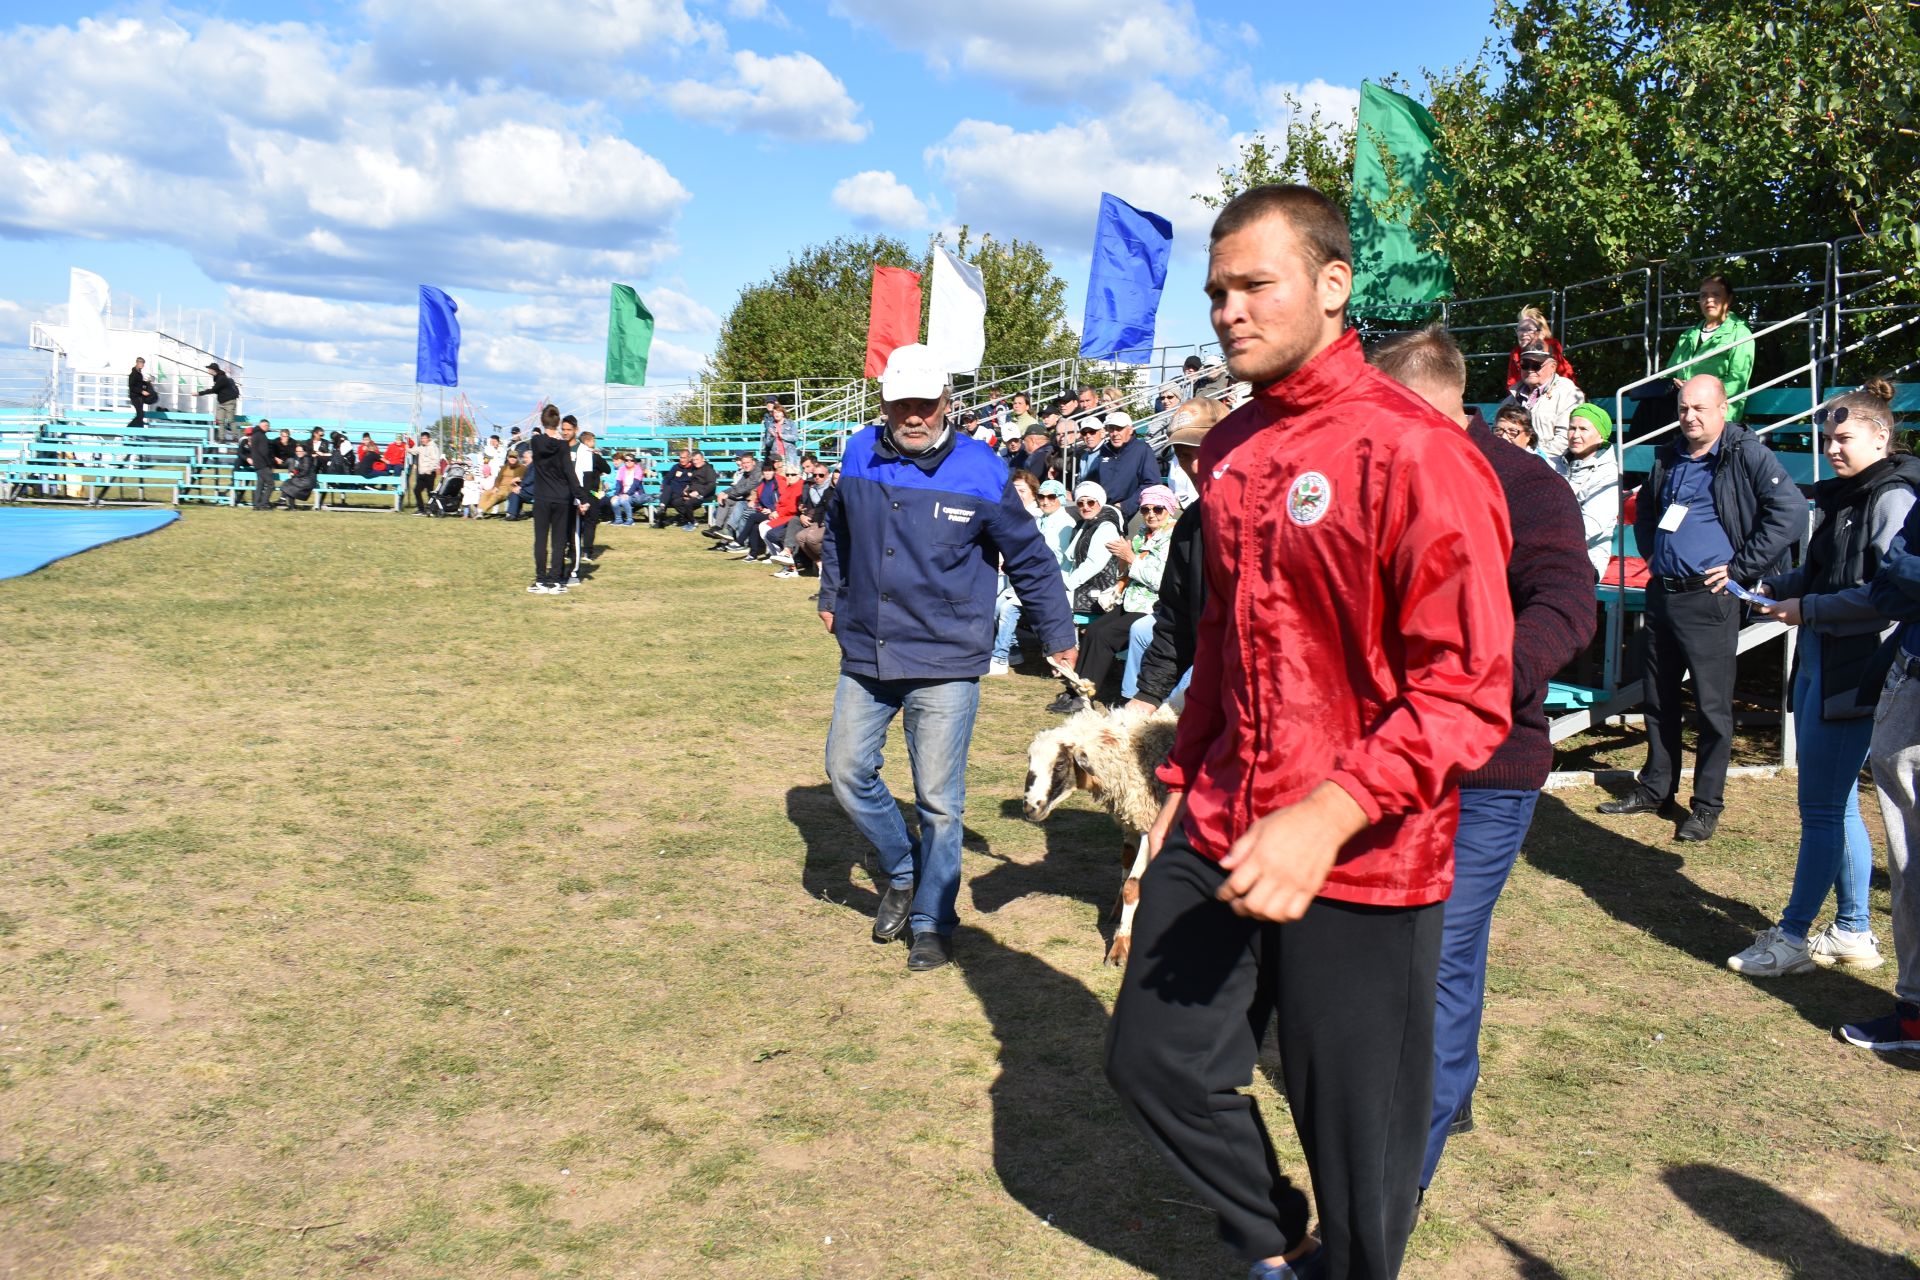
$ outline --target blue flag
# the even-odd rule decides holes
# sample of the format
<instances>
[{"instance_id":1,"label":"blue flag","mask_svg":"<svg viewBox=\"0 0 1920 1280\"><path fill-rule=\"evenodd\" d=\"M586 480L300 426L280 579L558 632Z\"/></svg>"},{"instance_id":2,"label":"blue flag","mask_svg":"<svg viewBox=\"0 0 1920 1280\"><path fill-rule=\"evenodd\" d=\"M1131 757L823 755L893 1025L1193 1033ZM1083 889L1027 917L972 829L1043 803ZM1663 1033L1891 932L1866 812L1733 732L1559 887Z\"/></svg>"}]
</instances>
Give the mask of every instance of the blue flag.
<instances>
[{"instance_id":1,"label":"blue flag","mask_svg":"<svg viewBox=\"0 0 1920 1280\"><path fill-rule=\"evenodd\" d=\"M446 292L423 284L419 289L419 320L416 369L416 383L453 387L458 385L458 359L461 336L456 303Z\"/></svg>"},{"instance_id":2,"label":"blue flag","mask_svg":"<svg viewBox=\"0 0 1920 1280\"><path fill-rule=\"evenodd\" d=\"M1154 342L1155 317L1166 277L1173 235L1170 221L1156 214L1139 210L1112 195L1103 193L1097 221L1082 331L1081 356L1145 364Z\"/></svg>"}]
</instances>

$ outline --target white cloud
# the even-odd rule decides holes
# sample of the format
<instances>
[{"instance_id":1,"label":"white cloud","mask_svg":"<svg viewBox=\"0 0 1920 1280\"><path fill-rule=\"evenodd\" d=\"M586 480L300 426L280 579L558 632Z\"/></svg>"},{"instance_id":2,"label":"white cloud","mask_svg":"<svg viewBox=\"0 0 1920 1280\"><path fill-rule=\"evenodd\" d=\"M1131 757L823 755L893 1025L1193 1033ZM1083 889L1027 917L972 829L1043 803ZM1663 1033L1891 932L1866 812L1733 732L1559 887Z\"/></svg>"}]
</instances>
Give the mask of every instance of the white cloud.
<instances>
[{"instance_id":1,"label":"white cloud","mask_svg":"<svg viewBox=\"0 0 1920 1280\"><path fill-rule=\"evenodd\" d=\"M890 171L868 170L843 179L833 188L832 199L834 205L850 215L856 224L864 227L908 230L926 227L930 218L929 206Z\"/></svg>"},{"instance_id":2,"label":"white cloud","mask_svg":"<svg viewBox=\"0 0 1920 1280\"><path fill-rule=\"evenodd\" d=\"M256 28L208 19L191 28L166 19L128 19L48 29L19 29L0 38L0 232L154 241L186 249L214 280L338 297L389 298L416 282L538 293L603 290L607 277L637 278L675 252L670 225L690 195L664 165L616 133L593 107L568 107L537 93L390 87L373 79L359 56L298 23ZM228 67L230 75L187 75L183 67Z\"/></svg>"},{"instance_id":3,"label":"white cloud","mask_svg":"<svg viewBox=\"0 0 1920 1280\"><path fill-rule=\"evenodd\" d=\"M1260 129L1277 141L1283 134L1294 113L1288 102L1289 98L1299 103L1301 114L1310 117L1317 108L1324 126L1331 132L1344 132L1351 129L1356 118L1360 99L1360 89L1331 84L1320 77L1308 82L1285 82L1262 85L1258 91L1258 101L1261 112Z\"/></svg>"},{"instance_id":4,"label":"white cloud","mask_svg":"<svg viewBox=\"0 0 1920 1280\"><path fill-rule=\"evenodd\" d=\"M1109 100L1118 95L1114 90L1149 75L1188 75L1202 68L1207 61L1192 7L1181 0L1142 0L1119 7L1106 0L922 0L906 5L894 0L833 0L833 10L850 20L880 29L897 45L917 51L937 70L957 69L996 78L1034 97Z\"/></svg>"},{"instance_id":5,"label":"white cloud","mask_svg":"<svg viewBox=\"0 0 1920 1280\"><path fill-rule=\"evenodd\" d=\"M732 81L721 84L685 79L666 88L663 99L676 114L730 130L754 130L792 141L859 142L868 135L871 126L857 119L861 108L848 94L843 83L811 55L800 53L767 57L744 50L731 55Z\"/></svg>"},{"instance_id":6,"label":"white cloud","mask_svg":"<svg viewBox=\"0 0 1920 1280\"><path fill-rule=\"evenodd\" d=\"M1034 239L1046 247L1084 254L1089 246L1100 194L1105 191L1172 220L1178 240L1192 236L1206 214L1194 196L1213 185L1215 168L1232 156L1224 120L1204 106L1178 97L1160 86L1148 83L1111 114L1035 131L1020 131L1004 124L970 119L961 121L946 138L926 151L927 162L942 176L954 195L956 221L1005 230Z\"/></svg>"},{"instance_id":7,"label":"white cloud","mask_svg":"<svg viewBox=\"0 0 1920 1280\"><path fill-rule=\"evenodd\" d=\"M714 311L687 295L671 288L655 287L643 291L643 300L654 315L657 329L664 332L709 333L719 328L719 317Z\"/></svg>"},{"instance_id":8,"label":"white cloud","mask_svg":"<svg viewBox=\"0 0 1920 1280\"><path fill-rule=\"evenodd\" d=\"M411 80L424 76L471 85L501 80L550 86L631 57L669 51L702 40L725 41L718 27L693 17L682 0L600 0L558 8L525 0L365 0L363 9L374 34L374 55L389 76Z\"/></svg>"}]
</instances>

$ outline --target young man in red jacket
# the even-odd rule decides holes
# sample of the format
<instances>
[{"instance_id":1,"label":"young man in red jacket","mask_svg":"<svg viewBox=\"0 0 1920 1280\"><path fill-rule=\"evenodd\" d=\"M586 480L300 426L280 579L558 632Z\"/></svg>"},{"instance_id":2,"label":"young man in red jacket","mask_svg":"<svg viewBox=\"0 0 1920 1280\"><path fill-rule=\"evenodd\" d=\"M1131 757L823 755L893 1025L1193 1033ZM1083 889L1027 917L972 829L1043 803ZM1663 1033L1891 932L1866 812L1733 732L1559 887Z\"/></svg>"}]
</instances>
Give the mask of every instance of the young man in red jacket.
<instances>
[{"instance_id":1,"label":"young man in red jacket","mask_svg":"<svg viewBox=\"0 0 1920 1280\"><path fill-rule=\"evenodd\" d=\"M1431 1104L1435 984L1461 774L1486 762L1510 730L1513 620L1504 577L1512 540L1494 473L1461 430L1365 362L1357 335L1345 328L1352 253L1343 214L1312 189L1270 185L1236 196L1213 225L1207 286L1213 321L1233 376L1255 384L1253 399L1209 432L1198 459L1208 601L1199 626L1192 682L1164 778L1171 794L1148 836L1153 851L1108 1046L1107 1074L1139 1128L1218 1213L1222 1238L1265 1280L1395 1276L1414 1222ZM1286 1095L1306 1157L1322 1235L1311 1237L1306 1192L1283 1175L1246 1085L1268 1022L1276 1022Z\"/></svg>"}]
</instances>

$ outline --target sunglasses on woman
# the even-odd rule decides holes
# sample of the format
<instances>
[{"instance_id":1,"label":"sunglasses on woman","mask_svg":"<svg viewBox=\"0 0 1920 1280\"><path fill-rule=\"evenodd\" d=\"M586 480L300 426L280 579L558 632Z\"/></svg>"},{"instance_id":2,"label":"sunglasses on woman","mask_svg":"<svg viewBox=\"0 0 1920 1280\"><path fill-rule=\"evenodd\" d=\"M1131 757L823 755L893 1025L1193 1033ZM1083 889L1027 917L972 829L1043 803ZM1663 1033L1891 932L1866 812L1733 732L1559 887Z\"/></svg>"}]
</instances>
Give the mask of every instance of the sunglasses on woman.
<instances>
[{"instance_id":1,"label":"sunglasses on woman","mask_svg":"<svg viewBox=\"0 0 1920 1280\"><path fill-rule=\"evenodd\" d=\"M1171 509L1161 505L1150 505L1144 504L1139 508L1142 514L1168 514Z\"/></svg>"}]
</instances>

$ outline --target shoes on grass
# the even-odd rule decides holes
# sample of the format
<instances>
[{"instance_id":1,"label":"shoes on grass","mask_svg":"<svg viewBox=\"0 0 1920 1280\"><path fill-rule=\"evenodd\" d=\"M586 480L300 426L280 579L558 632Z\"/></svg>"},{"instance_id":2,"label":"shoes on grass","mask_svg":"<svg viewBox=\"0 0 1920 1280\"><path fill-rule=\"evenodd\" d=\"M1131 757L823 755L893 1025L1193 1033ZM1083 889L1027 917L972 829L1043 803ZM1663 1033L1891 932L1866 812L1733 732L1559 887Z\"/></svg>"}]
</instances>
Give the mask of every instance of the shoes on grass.
<instances>
[{"instance_id":1,"label":"shoes on grass","mask_svg":"<svg viewBox=\"0 0 1920 1280\"><path fill-rule=\"evenodd\" d=\"M953 953L951 938L931 931L914 933L906 967L912 972L923 972L943 967L951 962Z\"/></svg>"},{"instance_id":2,"label":"shoes on grass","mask_svg":"<svg viewBox=\"0 0 1920 1280\"><path fill-rule=\"evenodd\" d=\"M771 554L770 558L776 562L788 565L793 564L793 559L792 554L783 550Z\"/></svg>"},{"instance_id":3,"label":"shoes on grass","mask_svg":"<svg viewBox=\"0 0 1920 1280\"><path fill-rule=\"evenodd\" d=\"M1607 815L1634 815L1648 813L1656 813L1671 820L1680 821L1688 816L1688 812L1671 799L1660 797L1644 787L1637 786L1628 795L1601 804L1596 808L1599 813Z\"/></svg>"},{"instance_id":4,"label":"shoes on grass","mask_svg":"<svg viewBox=\"0 0 1920 1280\"><path fill-rule=\"evenodd\" d=\"M1256 1262L1249 1271L1249 1280L1319 1280L1326 1275L1326 1249L1322 1246L1290 1263Z\"/></svg>"},{"instance_id":5,"label":"shoes on grass","mask_svg":"<svg viewBox=\"0 0 1920 1280\"><path fill-rule=\"evenodd\" d=\"M1010 672L1010 666L1006 660L992 659L987 674L991 676L1007 676Z\"/></svg>"},{"instance_id":6,"label":"shoes on grass","mask_svg":"<svg viewBox=\"0 0 1920 1280\"><path fill-rule=\"evenodd\" d=\"M1777 925L1756 933L1754 941L1749 947L1728 959L1728 968L1745 976L1761 978L1783 976L1809 971L1816 967L1806 942L1796 938Z\"/></svg>"},{"instance_id":7,"label":"shoes on grass","mask_svg":"<svg viewBox=\"0 0 1920 1280\"><path fill-rule=\"evenodd\" d=\"M1718 815L1717 811L1704 811L1696 809L1687 816L1677 826L1674 839L1680 842L1704 842L1712 838L1717 828Z\"/></svg>"},{"instance_id":8,"label":"shoes on grass","mask_svg":"<svg viewBox=\"0 0 1920 1280\"><path fill-rule=\"evenodd\" d=\"M1844 930L1835 925L1814 933L1807 939L1807 951L1815 964L1824 967L1877 968L1884 962L1873 933Z\"/></svg>"},{"instance_id":9,"label":"shoes on grass","mask_svg":"<svg viewBox=\"0 0 1920 1280\"><path fill-rule=\"evenodd\" d=\"M1882 1052L1920 1052L1920 1006L1908 1001L1898 1001L1892 1014L1875 1019L1844 1025L1836 1030L1836 1036L1845 1043Z\"/></svg>"},{"instance_id":10,"label":"shoes on grass","mask_svg":"<svg viewBox=\"0 0 1920 1280\"><path fill-rule=\"evenodd\" d=\"M797 578L801 576L799 571L790 566L780 570L772 575L775 579L784 579Z\"/></svg>"}]
</instances>

